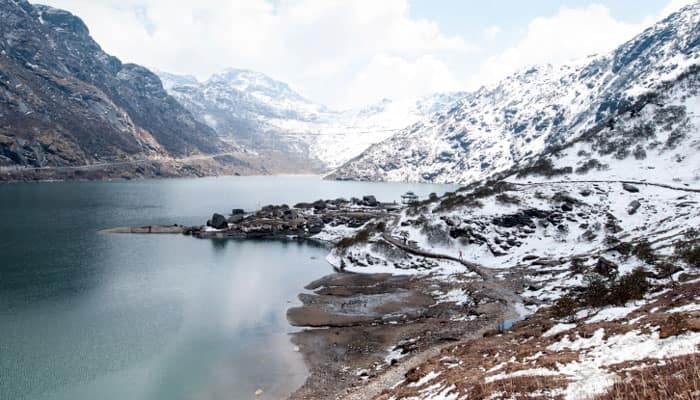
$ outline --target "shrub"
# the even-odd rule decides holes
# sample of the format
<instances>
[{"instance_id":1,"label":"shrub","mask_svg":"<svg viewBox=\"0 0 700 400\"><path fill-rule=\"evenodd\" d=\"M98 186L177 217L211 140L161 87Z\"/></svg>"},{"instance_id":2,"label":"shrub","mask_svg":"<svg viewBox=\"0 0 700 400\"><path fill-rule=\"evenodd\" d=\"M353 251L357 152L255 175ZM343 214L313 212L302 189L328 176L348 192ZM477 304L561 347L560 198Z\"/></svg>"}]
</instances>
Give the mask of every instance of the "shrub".
<instances>
[{"instance_id":1,"label":"shrub","mask_svg":"<svg viewBox=\"0 0 700 400\"><path fill-rule=\"evenodd\" d=\"M530 166L522 169L518 172L517 177L520 178L524 178L530 175L535 175L544 176L550 178L559 175L564 175L569 174L573 172L573 168L570 167L556 168L551 160L547 158L540 158L539 160Z\"/></svg>"},{"instance_id":2,"label":"shrub","mask_svg":"<svg viewBox=\"0 0 700 400\"><path fill-rule=\"evenodd\" d=\"M386 223L383 221L381 221L374 226L374 230L379 233L381 233L385 232L386 228Z\"/></svg>"},{"instance_id":3,"label":"shrub","mask_svg":"<svg viewBox=\"0 0 700 400\"><path fill-rule=\"evenodd\" d=\"M602 276L595 273L584 276L584 286L579 297L584 304L593 307L601 307L609 305L623 305L631 300L638 300L643 298L650 288L650 284L647 278L649 274L642 268L637 268L628 274L620 276L618 279L606 279Z\"/></svg>"},{"instance_id":4,"label":"shrub","mask_svg":"<svg viewBox=\"0 0 700 400\"><path fill-rule=\"evenodd\" d=\"M608 166L593 158L588 160L587 160L578 167L575 172L578 174L585 174L594 169L599 170L604 170L608 168Z\"/></svg>"},{"instance_id":5,"label":"shrub","mask_svg":"<svg viewBox=\"0 0 700 400\"><path fill-rule=\"evenodd\" d=\"M608 283L601 275L593 273L594 274L587 274L584 278L584 286L581 295L581 300L587 305L595 307L601 307L607 305L607 302L609 291Z\"/></svg>"},{"instance_id":6,"label":"shrub","mask_svg":"<svg viewBox=\"0 0 700 400\"><path fill-rule=\"evenodd\" d=\"M632 253L633 248L632 244L628 242L622 242L615 246L614 250L624 256L628 256Z\"/></svg>"},{"instance_id":7,"label":"shrub","mask_svg":"<svg viewBox=\"0 0 700 400\"><path fill-rule=\"evenodd\" d=\"M633 247L632 254L641 260L649 264L653 264L656 260L656 256L650 244L647 240L642 240Z\"/></svg>"},{"instance_id":8,"label":"shrub","mask_svg":"<svg viewBox=\"0 0 700 400\"><path fill-rule=\"evenodd\" d=\"M700 267L700 244L694 244L690 242L684 242L676 245L674 252L676 258L684 262L688 265L692 267Z\"/></svg>"},{"instance_id":9,"label":"shrub","mask_svg":"<svg viewBox=\"0 0 700 400\"><path fill-rule=\"evenodd\" d=\"M618 223L617 217L616 219L614 215L608 213L607 216L605 225L605 229L609 232L613 234L619 233L620 232L624 230Z\"/></svg>"},{"instance_id":10,"label":"shrub","mask_svg":"<svg viewBox=\"0 0 700 400\"><path fill-rule=\"evenodd\" d=\"M550 310L551 316L557 319L565 319L569 322L573 322L575 318L576 310L579 306L579 303L573 298L569 296L563 296L556 301Z\"/></svg>"},{"instance_id":11,"label":"shrub","mask_svg":"<svg viewBox=\"0 0 700 400\"><path fill-rule=\"evenodd\" d=\"M613 285L610 292L610 300L611 304L623 305L631 300L638 300L643 299L644 295L648 292L650 285L647 279L648 273L642 268L637 268L628 274L621 276Z\"/></svg>"},{"instance_id":12,"label":"shrub","mask_svg":"<svg viewBox=\"0 0 700 400\"><path fill-rule=\"evenodd\" d=\"M580 258L576 257L578 258L573 258L571 262L571 266L572 272L577 273L575 274L580 274L586 271L587 268L585 264L586 260L585 258Z\"/></svg>"},{"instance_id":13,"label":"shrub","mask_svg":"<svg viewBox=\"0 0 700 400\"><path fill-rule=\"evenodd\" d=\"M337 248L342 249L346 249L356 244L367 242L370 236L370 229L363 229L359 231L353 236L347 237L340 240L336 245Z\"/></svg>"},{"instance_id":14,"label":"shrub","mask_svg":"<svg viewBox=\"0 0 700 400\"><path fill-rule=\"evenodd\" d=\"M503 193L499 194L495 197L498 202L506 204L516 204L514 205L520 204L520 199L514 196L509 195L506 193Z\"/></svg>"},{"instance_id":15,"label":"shrub","mask_svg":"<svg viewBox=\"0 0 700 400\"><path fill-rule=\"evenodd\" d=\"M609 248L615 248L621 244L620 240L616 237L612 235L607 235L604 239L604 244Z\"/></svg>"},{"instance_id":16,"label":"shrub","mask_svg":"<svg viewBox=\"0 0 700 400\"><path fill-rule=\"evenodd\" d=\"M613 400L646 399L650 400L673 399L696 399L698 391L698 382L700 382L700 357L696 353L665 360L658 365L639 367L625 370L620 372L620 379L602 395L597 396L594 400Z\"/></svg>"},{"instance_id":17,"label":"shrub","mask_svg":"<svg viewBox=\"0 0 700 400\"><path fill-rule=\"evenodd\" d=\"M674 264L670 262L663 262L656 265L657 277L661 279L669 279L674 287L675 283L673 279L673 274L682 270L683 269Z\"/></svg>"},{"instance_id":18,"label":"shrub","mask_svg":"<svg viewBox=\"0 0 700 400\"><path fill-rule=\"evenodd\" d=\"M459 207L468 207L479 208L483 207L483 204L477 200L471 199L461 195L454 195L443 198L443 199L438 207L436 207L435 212L449 211Z\"/></svg>"}]
</instances>

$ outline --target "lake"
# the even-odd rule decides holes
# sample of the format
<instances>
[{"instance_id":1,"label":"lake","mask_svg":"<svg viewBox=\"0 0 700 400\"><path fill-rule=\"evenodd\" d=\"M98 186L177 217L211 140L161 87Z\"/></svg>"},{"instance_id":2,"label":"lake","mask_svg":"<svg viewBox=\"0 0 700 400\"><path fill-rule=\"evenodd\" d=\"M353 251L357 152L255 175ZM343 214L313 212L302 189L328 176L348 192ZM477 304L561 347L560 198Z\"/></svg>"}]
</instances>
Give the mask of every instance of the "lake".
<instances>
[{"instance_id":1,"label":"lake","mask_svg":"<svg viewBox=\"0 0 700 400\"><path fill-rule=\"evenodd\" d=\"M171 399L252 399L257 388L264 391L262 399L282 399L305 381L306 372L301 355L295 352L288 335L292 330L284 315L307 283L333 271L324 259L328 250L310 244L279 241L202 240L178 235L122 235L97 233L102 229L118 226L178 223L188 225L201 225L215 212L228 213L233 208L256 209L265 205L374 194L381 201L396 201L409 189L422 197L455 189L447 185L398 184L324 181L314 176L270 176L107 182L77 182L0 184L0 383L0 399Z\"/></svg>"}]
</instances>

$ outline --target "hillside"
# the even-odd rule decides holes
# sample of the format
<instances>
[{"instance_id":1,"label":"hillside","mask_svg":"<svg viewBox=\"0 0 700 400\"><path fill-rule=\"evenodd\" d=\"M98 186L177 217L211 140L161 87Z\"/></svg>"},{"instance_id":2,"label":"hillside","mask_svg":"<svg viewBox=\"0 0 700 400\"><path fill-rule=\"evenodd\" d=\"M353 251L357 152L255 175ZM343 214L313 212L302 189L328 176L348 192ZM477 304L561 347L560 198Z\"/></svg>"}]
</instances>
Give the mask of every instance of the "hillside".
<instances>
[{"instance_id":1,"label":"hillside","mask_svg":"<svg viewBox=\"0 0 700 400\"><path fill-rule=\"evenodd\" d=\"M0 4L0 80L0 164L4 172L20 171L26 175L26 168L60 168L137 160L164 160L204 154L228 153L236 150L220 140L212 129L197 120L163 89L160 79L146 68L132 64L124 64L120 60L105 53L91 37L88 28L81 19L65 11L41 5L33 5L24 0L2 0ZM2 179L13 179L3 173Z\"/></svg>"},{"instance_id":2,"label":"hillside","mask_svg":"<svg viewBox=\"0 0 700 400\"><path fill-rule=\"evenodd\" d=\"M690 155L697 142L690 133L697 132L697 93L693 83L697 72L700 29L700 5L696 3L687 7L656 24L609 54L595 56L564 66L538 66L519 72L490 87L485 87L467 95L455 106L420 122L375 145L331 174L328 178L365 180L472 183L512 169L531 164L542 154L569 145L577 138L607 129L603 134L609 144L628 142L634 125L643 127L646 136L667 136L667 129L674 129L673 139L660 145L648 141L646 151L668 159ZM675 171L671 164L665 163L656 170L660 174ZM697 179L691 168L686 179ZM655 158L650 155L646 162L653 166ZM627 151L618 147L610 151ZM615 124L620 119L627 121L622 124Z\"/></svg>"}]
</instances>

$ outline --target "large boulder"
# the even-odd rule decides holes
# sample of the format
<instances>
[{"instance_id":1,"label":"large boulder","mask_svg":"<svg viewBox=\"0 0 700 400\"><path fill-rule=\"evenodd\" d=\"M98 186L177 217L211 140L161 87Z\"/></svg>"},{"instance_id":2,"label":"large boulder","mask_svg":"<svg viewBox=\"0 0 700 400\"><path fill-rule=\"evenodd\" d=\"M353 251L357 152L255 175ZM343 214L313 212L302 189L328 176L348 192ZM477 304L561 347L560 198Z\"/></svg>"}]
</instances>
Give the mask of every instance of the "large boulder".
<instances>
[{"instance_id":1,"label":"large boulder","mask_svg":"<svg viewBox=\"0 0 700 400\"><path fill-rule=\"evenodd\" d=\"M245 210L243 209L233 209L231 213L231 215L240 215L245 214Z\"/></svg>"},{"instance_id":2,"label":"large boulder","mask_svg":"<svg viewBox=\"0 0 700 400\"><path fill-rule=\"evenodd\" d=\"M629 192L632 193L637 193L639 192L639 188L631 184L627 183L623 183L622 186L624 190Z\"/></svg>"},{"instance_id":3,"label":"large boulder","mask_svg":"<svg viewBox=\"0 0 700 400\"><path fill-rule=\"evenodd\" d=\"M216 213L214 213L212 217L207 223L207 225L215 229L224 229L228 228L228 223L226 217L220 214Z\"/></svg>"},{"instance_id":4,"label":"large boulder","mask_svg":"<svg viewBox=\"0 0 700 400\"><path fill-rule=\"evenodd\" d=\"M375 207L379 205L379 202L377 201L375 196L371 195L365 195L367 196L363 196L363 201L364 205L371 207Z\"/></svg>"},{"instance_id":5,"label":"large boulder","mask_svg":"<svg viewBox=\"0 0 700 400\"><path fill-rule=\"evenodd\" d=\"M641 203L637 200L633 200L628 206L627 211L629 215L633 215L636 214L636 213L641 206Z\"/></svg>"}]
</instances>

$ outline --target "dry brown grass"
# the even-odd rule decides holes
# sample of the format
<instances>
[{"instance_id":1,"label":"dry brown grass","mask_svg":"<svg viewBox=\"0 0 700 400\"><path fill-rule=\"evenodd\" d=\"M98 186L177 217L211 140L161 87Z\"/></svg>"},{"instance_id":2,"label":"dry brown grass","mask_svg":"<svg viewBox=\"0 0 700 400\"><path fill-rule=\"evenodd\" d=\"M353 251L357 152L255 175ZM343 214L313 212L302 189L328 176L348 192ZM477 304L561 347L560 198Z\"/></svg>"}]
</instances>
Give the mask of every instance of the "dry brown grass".
<instances>
[{"instance_id":1,"label":"dry brown grass","mask_svg":"<svg viewBox=\"0 0 700 400\"><path fill-rule=\"evenodd\" d=\"M700 355L693 354L664 360L664 364L620 372L620 379L606 394L596 397L597 400L700 400Z\"/></svg>"},{"instance_id":2,"label":"dry brown grass","mask_svg":"<svg viewBox=\"0 0 700 400\"><path fill-rule=\"evenodd\" d=\"M580 353L568 350L555 352L547 349L550 344L560 341L564 336L575 337L592 337L597 330L604 329L604 339L632 331L638 331L647 335L659 330L675 335L700 330L700 311L668 314L668 309L697 302L697 297L700 292L700 282L688 282L699 275L681 278L677 287L668 286L669 291L663 293L627 316L627 320L635 319L635 323L624 323L620 321L603 321L595 323L579 323L574 329L546 337L541 335L555 325L551 310L545 309L516 324L511 330L502 335L495 335L459 344L442 350L441 354L422 365L408 376L406 382L384 392L378 399L400 399L420 397L420 391L439 382L444 388L453 385L453 393L458 394L459 398L480 399L490 398L497 399L560 399L559 392L568 386L568 378L562 375L544 376L513 376L486 383L489 378L501 374L511 374L518 371L542 368L555 371L561 366L579 360ZM603 399L680 399L700 399L700 378L697 366L700 353L690 356L673 358L665 365L640 369L640 366L660 364L660 360L638 360L608 367L609 371L620 375L621 379ZM419 387L408 384L416 382L431 371L440 371L439 377ZM653 375L658 374L663 378L654 382ZM637 384L637 389L629 389Z\"/></svg>"},{"instance_id":3,"label":"dry brown grass","mask_svg":"<svg viewBox=\"0 0 700 400\"><path fill-rule=\"evenodd\" d=\"M523 399L562 399L563 395L557 393L557 391L566 386L569 380L561 376L519 376L498 380L482 385L476 385L470 393L469 399L483 399L487 398L494 399L514 399L518 400Z\"/></svg>"}]
</instances>

